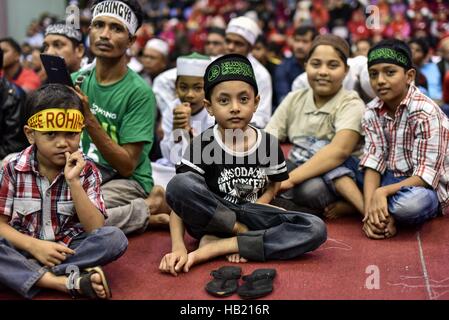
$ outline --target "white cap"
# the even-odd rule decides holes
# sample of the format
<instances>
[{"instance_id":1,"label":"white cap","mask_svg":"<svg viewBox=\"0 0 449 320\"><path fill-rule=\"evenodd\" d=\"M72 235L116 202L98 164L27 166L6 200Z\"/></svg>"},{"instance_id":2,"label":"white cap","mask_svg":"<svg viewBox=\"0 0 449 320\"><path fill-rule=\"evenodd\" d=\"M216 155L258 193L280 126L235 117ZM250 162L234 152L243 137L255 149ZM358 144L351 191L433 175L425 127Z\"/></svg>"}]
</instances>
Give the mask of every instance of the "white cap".
<instances>
[{"instance_id":1,"label":"white cap","mask_svg":"<svg viewBox=\"0 0 449 320\"><path fill-rule=\"evenodd\" d=\"M239 35L242 37L252 45L254 45L258 36L261 34L261 30L255 21L245 16L241 16L231 20L228 25L226 30L226 34L229 33L234 33Z\"/></svg>"},{"instance_id":2,"label":"white cap","mask_svg":"<svg viewBox=\"0 0 449 320\"><path fill-rule=\"evenodd\" d=\"M150 48L155 50L159 52L166 57L169 55L169 46L167 42L163 40L156 38L152 38L154 39L151 39L146 43L145 48Z\"/></svg>"},{"instance_id":3,"label":"white cap","mask_svg":"<svg viewBox=\"0 0 449 320\"><path fill-rule=\"evenodd\" d=\"M177 76L188 76L203 77L205 73L207 67L211 61L210 57L196 53L195 52L187 56L182 56L178 58L176 63L177 71Z\"/></svg>"}]
</instances>

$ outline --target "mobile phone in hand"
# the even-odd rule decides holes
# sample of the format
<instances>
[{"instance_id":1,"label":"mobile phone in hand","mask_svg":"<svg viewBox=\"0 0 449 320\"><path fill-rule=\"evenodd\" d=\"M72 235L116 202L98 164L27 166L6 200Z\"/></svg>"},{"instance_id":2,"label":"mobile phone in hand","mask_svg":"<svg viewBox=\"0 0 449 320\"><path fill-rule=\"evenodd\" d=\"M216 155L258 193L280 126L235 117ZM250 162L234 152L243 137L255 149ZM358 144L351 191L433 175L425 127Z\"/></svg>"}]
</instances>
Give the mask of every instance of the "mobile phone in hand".
<instances>
[{"instance_id":1,"label":"mobile phone in hand","mask_svg":"<svg viewBox=\"0 0 449 320\"><path fill-rule=\"evenodd\" d=\"M74 87L71 77L66 65L64 58L58 56L45 54L41 54L40 57L43 65L46 71L48 83L56 83L66 85L72 87Z\"/></svg>"}]
</instances>

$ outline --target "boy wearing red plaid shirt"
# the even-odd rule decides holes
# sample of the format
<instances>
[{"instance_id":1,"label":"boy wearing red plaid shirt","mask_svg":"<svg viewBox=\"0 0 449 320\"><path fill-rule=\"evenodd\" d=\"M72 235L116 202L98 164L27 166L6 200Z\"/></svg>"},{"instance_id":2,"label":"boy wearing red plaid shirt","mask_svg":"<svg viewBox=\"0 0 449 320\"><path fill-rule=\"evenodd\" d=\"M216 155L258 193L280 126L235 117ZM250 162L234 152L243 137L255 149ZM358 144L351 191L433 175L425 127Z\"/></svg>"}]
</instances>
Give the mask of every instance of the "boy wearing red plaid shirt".
<instances>
[{"instance_id":1,"label":"boy wearing red plaid shirt","mask_svg":"<svg viewBox=\"0 0 449 320\"><path fill-rule=\"evenodd\" d=\"M100 191L101 178L98 170L93 163L79 151L80 136L84 125L81 100L75 91L62 85L53 84L45 86L32 93L28 99L26 107L28 120L24 128L25 133L31 146L3 165L0 172L0 283L9 287L28 299L33 298L41 288L49 288L69 293L73 296L81 295L94 299L98 298L105 299L110 298L111 293L100 265L104 265L120 257L127 249L127 239L121 230L115 227L103 227L105 218L105 206Z\"/></svg>"},{"instance_id":2,"label":"boy wearing red plaid shirt","mask_svg":"<svg viewBox=\"0 0 449 320\"><path fill-rule=\"evenodd\" d=\"M449 134L449 121L440 108L414 85L416 71L412 66L410 49L404 42L394 39L381 41L368 52L368 67L371 85L378 96L369 103L362 122L365 135L365 143L364 154L359 164L359 168L364 170L364 175L357 167L357 163L349 161L345 164L353 170L355 181L347 176L335 181L336 190L363 215L363 229L368 238L383 239L396 235L396 224L416 225L436 216L440 213L445 214L449 208L449 154L448 150ZM363 190L363 196L357 187Z\"/></svg>"}]
</instances>

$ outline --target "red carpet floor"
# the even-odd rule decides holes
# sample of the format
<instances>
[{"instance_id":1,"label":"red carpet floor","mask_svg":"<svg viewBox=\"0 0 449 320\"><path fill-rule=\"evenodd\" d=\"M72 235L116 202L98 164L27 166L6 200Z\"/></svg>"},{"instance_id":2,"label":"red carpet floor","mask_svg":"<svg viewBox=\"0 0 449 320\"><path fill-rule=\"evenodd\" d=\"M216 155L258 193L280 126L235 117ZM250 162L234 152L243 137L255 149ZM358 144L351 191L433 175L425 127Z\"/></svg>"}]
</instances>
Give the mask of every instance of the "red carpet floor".
<instances>
[{"instance_id":1,"label":"red carpet floor","mask_svg":"<svg viewBox=\"0 0 449 320\"><path fill-rule=\"evenodd\" d=\"M241 264L243 274L250 274L255 268L277 268L278 274L274 282L274 292L264 299L283 299L287 300L306 299L415 299L419 300L432 299L449 299L449 218L440 217L419 228L400 230L397 236L388 240L376 241L367 239L362 233L360 224L356 218L346 218L328 223L328 241L316 251L291 261L272 261L264 263L251 263ZM169 275L159 273L158 266L161 258L170 248L170 240L168 231L150 231L143 235L130 237L129 249L124 256L105 268L113 294L113 299L122 300L153 300L190 299L195 300L214 299L205 292L204 286L211 279L209 272L221 266L230 264L221 258L195 267L187 274L182 274L176 278ZM46 291L40 294L36 299L67 299L67 295ZM2 289L0 299L21 299L16 293ZM379 276L378 287L375 281L370 281L377 270ZM193 248L195 242L189 238L189 245ZM237 294L226 299L239 299Z\"/></svg>"}]
</instances>

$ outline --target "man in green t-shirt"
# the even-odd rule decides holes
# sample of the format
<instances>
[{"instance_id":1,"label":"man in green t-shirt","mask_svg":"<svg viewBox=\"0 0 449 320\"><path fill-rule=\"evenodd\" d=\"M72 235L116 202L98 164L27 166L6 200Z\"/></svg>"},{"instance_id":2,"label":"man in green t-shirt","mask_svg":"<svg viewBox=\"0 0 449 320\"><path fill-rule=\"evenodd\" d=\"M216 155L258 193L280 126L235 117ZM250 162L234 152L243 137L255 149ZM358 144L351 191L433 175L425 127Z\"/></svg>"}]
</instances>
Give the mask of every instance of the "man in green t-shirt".
<instances>
[{"instance_id":1,"label":"man in green t-shirt","mask_svg":"<svg viewBox=\"0 0 449 320\"><path fill-rule=\"evenodd\" d=\"M153 183L149 152L153 143L153 131L156 107L154 95L151 89L140 76L127 67L126 51L136 40L135 32L142 25L142 11L136 0L97 0L93 7L93 17L89 32L91 50L96 58L96 65L89 70L80 71L72 75L72 79L79 84L85 101L85 129L81 141L82 150L94 160L102 173L103 179L102 190L106 204L108 217L106 225L119 227L126 233L145 230L149 224L167 224L169 209L165 203L165 194L163 189L157 186L153 188Z\"/></svg>"}]
</instances>

